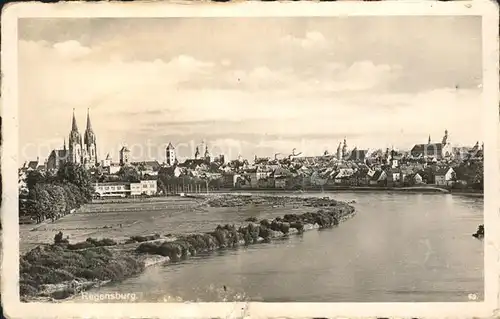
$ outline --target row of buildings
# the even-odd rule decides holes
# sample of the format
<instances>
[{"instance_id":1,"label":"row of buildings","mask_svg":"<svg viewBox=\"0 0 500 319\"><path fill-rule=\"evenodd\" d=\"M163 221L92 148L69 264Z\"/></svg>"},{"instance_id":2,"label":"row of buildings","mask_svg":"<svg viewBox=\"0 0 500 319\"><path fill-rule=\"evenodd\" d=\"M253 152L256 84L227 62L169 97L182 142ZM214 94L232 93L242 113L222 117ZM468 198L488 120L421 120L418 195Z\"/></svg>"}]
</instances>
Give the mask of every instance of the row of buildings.
<instances>
[{"instance_id":1,"label":"row of buildings","mask_svg":"<svg viewBox=\"0 0 500 319\"><path fill-rule=\"evenodd\" d=\"M326 151L320 156L304 156L294 149L290 155L278 158L278 156L262 158L255 157L252 162L239 156L236 160L226 161L223 155L213 157L210 153L207 145L197 147L192 158L179 162L174 145L170 142L165 149L165 157L161 163L156 160L135 162L131 160L131 151L124 145L119 152L119 162L114 162L109 154L103 159L98 160L96 136L92 128L90 116L87 111L87 126L83 135L78 132L74 111L68 145L64 142L63 149L53 150L44 164L38 160L27 162L20 170L20 182L29 170L56 170L67 161L81 165L95 174L108 177L112 182L95 184L96 197L120 196L153 195L159 191L157 181L159 173L172 179L185 177L202 180L217 188L288 188L325 187L337 185L386 186L412 185L425 183L442 186L454 183L470 183L470 178L464 176L463 169L458 169L461 163L482 162L484 147L477 142L473 147L453 147L449 140L447 129L440 142L433 142L429 136L427 143L416 144L409 151L385 150L349 149L346 138L339 145L334 155ZM121 182L117 177L124 166L137 172L141 180L137 182Z\"/></svg>"}]
</instances>

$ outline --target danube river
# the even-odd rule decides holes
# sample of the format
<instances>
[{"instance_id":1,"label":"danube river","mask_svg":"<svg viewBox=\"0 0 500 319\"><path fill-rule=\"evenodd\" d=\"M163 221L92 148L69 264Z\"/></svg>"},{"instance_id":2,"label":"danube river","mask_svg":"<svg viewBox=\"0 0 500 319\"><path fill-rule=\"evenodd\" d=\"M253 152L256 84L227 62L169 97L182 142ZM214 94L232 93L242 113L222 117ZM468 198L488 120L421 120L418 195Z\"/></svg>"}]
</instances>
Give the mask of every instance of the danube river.
<instances>
[{"instance_id":1,"label":"danube river","mask_svg":"<svg viewBox=\"0 0 500 319\"><path fill-rule=\"evenodd\" d=\"M444 194L334 193L308 194L298 196L329 196L336 199L354 202L358 215L335 228L319 231L309 231L301 236L295 235L285 239L239 249L222 251L208 256L200 256L177 264L152 266L140 275L117 284L106 286L89 291L93 293L132 293L137 297L136 301L252 301L285 302L291 301L314 302L434 302L467 301L468 294L475 294L482 300L484 291L483 243L471 235L483 221L483 199ZM251 216L262 218L276 215L277 208L256 211L256 208L226 208L223 214L229 223L238 223ZM171 216L168 222L171 226L178 217L180 226L190 219L197 224L204 214L184 212L181 216ZM84 301L80 295L72 301ZM221 212L213 212L217 220ZM171 229L177 234L181 229Z\"/></svg>"}]
</instances>

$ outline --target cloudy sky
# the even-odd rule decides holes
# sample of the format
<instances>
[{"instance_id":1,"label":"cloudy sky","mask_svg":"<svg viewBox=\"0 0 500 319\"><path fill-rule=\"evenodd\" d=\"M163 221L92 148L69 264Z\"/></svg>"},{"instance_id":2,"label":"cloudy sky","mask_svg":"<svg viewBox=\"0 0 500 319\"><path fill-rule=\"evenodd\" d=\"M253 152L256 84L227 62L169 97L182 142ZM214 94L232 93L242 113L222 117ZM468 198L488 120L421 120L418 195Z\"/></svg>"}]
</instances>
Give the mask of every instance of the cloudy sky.
<instances>
[{"instance_id":1,"label":"cloudy sky","mask_svg":"<svg viewBox=\"0 0 500 319\"><path fill-rule=\"evenodd\" d=\"M288 154L295 148L307 155L321 154L326 150L333 152L345 135L350 147L367 148L410 148L413 144L426 142L429 134L437 142L447 128L452 143L473 144L480 139L481 112L481 20L475 17L371 17L317 18L243 18L83 19L21 19L19 25L19 92L20 160L47 157L50 149L61 147L71 128L72 109L75 109L80 131L85 129L86 112L89 107L101 157L107 153L118 159L117 150L125 143L132 148L136 159L156 158L164 161L163 146L169 142L177 146L181 157L191 156L195 144L205 140L213 153L223 152L229 157L272 156L276 153Z\"/></svg>"}]
</instances>

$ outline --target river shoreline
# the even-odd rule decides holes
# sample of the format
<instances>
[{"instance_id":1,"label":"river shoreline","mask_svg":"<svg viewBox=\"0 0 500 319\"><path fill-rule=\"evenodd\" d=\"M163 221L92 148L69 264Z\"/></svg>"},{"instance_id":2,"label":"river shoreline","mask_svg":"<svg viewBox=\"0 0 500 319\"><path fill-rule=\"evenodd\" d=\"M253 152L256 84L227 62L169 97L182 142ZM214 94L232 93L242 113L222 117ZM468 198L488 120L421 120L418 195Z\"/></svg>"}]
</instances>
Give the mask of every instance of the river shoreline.
<instances>
[{"instance_id":1,"label":"river shoreline","mask_svg":"<svg viewBox=\"0 0 500 319\"><path fill-rule=\"evenodd\" d=\"M280 193L304 193L329 192L351 192L355 193L374 192L385 192L392 193L390 192L403 193L438 193L458 195L484 196L484 192L480 191L467 191L453 190L437 187L386 187L354 186L328 186L330 187L318 188L309 188L297 190L274 188L233 188L214 190L210 192L215 193L221 193L228 192L233 193L244 192L248 192L252 193L257 192Z\"/></svg>"},{"instance_id":2,"label":"river shoreline","mask_svg":"<svg viewBox=\"0 0 500 319\"><path fill-rule=\"evenodd\" d=\"M28 295L21 296L23 301L49 301L70 300L77 294L89 289L95 288L111 282L117 282L142 272L147 267L161 263L173 263L203 253L210 253L218 250L262 243L311 230L335 227L355 215L354 207L346 203L327 198L308 198L293 196L251 195L221 195L214 194L200 198L201 205L212 207L236 207L250 205L259 205L274 206L286 204L316 210L315 212L308 212L301 214L288 214L272 219L250 220L237 227L233 225L218 225L214 231L206 233L184 234L174 237L166 235L134 236L127 241L110 246L100 247L91 245L91 241L66 246L56 245L39 246L38 251L29 258L23 256L24 260L29 260L31 268L25 268L21 273L21 282L24 286L23 291L30 291ZM121 264L125 261L133 265L137 264L137 269L128 269L125 275L120 273L119 279L109 278L98 273L94 278L82 279L78 272L74 271L75 266L68 267L66 271L60 267L65 261L60 257L69 254L77 255L97 254L109 255L114 263ZM44 266L58 264L59 276L62 270L69 281L51 278L49 283L30 273L34 269L46 270ZM82 244L83 249L73 249L77 244ZM92 258L101 258L100 255ZM92 272L93 268L87 271Z\"/></svg>"}]
</instances>

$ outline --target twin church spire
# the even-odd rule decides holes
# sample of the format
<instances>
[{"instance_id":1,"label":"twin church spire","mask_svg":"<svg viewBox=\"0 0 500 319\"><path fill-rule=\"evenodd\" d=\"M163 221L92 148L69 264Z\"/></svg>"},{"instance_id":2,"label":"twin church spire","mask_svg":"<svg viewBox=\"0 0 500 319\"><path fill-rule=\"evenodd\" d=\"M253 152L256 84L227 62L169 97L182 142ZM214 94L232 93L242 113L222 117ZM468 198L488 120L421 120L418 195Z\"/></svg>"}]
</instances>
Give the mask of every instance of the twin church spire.
<instances>
[{"instance_id":1,"label":"twin church spire","mask_svg":"<svg viewBox=\"0 0 500 319\"><path fill-rule=\"evenodd\" d=\"M93 167L97 164L96 143L96 137L93 131L90 118L89 109L87 109L87 125L83 137L79 132L75 114L75 109L73 109L72 123L71 130L69 137L69 150L68 159L72 162L78 164L82 164L88 168Z\"/></svg>"}]
</instances>

